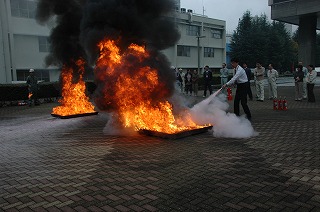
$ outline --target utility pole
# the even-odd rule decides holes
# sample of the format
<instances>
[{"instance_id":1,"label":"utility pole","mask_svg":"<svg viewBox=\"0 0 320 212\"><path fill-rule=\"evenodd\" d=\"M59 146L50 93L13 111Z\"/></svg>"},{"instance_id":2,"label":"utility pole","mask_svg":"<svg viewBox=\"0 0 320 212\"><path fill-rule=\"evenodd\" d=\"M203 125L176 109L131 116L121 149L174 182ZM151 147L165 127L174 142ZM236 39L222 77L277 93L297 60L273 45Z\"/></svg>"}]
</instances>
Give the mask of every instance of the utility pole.
<instances>
[{"instance_id":1,"label":"utility pole","mask_svg":"<svg viewBox=\"0 0 320 212\"><path fill-rule=\"evenodd\" d=\"M203 38L207 36L199 36L198 34L197 38L197 42L198 54L198 74L200 74L200 38Z\"/></svg>"}]
</instances>

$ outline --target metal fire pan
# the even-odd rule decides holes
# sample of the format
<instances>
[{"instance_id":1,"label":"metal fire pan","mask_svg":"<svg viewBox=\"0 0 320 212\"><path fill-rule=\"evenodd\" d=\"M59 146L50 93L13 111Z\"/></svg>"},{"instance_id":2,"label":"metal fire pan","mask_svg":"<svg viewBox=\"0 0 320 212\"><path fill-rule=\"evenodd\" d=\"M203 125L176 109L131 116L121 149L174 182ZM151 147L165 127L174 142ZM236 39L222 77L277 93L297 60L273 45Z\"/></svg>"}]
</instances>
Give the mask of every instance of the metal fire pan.
<instances>
[{"instance_id":1,"label":"metal fire pan","mask_svg":"<svg viewBox=\"0 0 320 212\"><path fill-rule=\"evenodd\" d=\"M144 129L137 131L141 134L149 136L159 137L165 139L173 139L171 140L179 139L185 137L190 136L207 132L208 130L212 128L212 126L208 126L206 127L189 130L183 131L177 133L171 134L156 131L146 130Z\"/></svg>"},{"instance_id":2,"label":"metal fire pan","mask_svg":"<svg viewBox=\"0 0 320 212\"><path fill-rule=\"evenodd\" d=\"M97 115L99 113L97 112L93 112L91 113L87 113L77 114L62 116L63 115L53 114L54 113L50 114L54 117L60 118L62 119L66 119L75 118L87 116Z\"/></svg>"}]
</instances>

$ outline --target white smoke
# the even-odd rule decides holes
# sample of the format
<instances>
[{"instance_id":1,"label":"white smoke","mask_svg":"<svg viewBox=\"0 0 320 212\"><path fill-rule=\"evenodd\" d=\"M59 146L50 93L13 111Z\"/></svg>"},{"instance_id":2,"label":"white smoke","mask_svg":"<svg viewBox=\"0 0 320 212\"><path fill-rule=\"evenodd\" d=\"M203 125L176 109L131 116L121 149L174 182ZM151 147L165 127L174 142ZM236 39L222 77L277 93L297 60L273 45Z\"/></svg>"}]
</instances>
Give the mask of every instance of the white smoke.
<instances>
[{"instance_id":1,"label":"white smoke","mask_svg":"<svg viewBox=\"0 0 320 212\"><path fill-rule=\"evenodd\" d=\"M108 121L102 132L106 135L111 135L116 136L120 135L125 136L135 136L139 134L132 128L130 127L124 127L120 125L117 119L117 115L114 113L105 113L103 114L108 120Z\"/></svg>"},{"instance_id":2,"label":"white smoke","mask_svg":"<svg viewBox=\"0 0 320 212\"><path fill-rule=\"evenodd\" d=\"M226 112L230 105L226 101L226 95L222 94L218 96L216 95L221 91L219 90L213 94L206 99L193 106L191 110L192 117L195 122L200 125L208 124L209 123L213 125L213 134L215 137L236 138L248 138L259 135L253 128L250 121L243 116L238 117L233 113Z\"/></svg>"}]
</instances>

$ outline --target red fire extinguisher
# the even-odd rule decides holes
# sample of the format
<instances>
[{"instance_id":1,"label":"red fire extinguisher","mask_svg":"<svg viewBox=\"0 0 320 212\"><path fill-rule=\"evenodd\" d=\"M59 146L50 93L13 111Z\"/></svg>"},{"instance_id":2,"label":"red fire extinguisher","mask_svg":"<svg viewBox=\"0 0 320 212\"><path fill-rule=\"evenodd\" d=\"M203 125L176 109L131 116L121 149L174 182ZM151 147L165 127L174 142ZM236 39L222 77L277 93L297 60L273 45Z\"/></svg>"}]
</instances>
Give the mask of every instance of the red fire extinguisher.
<instances>
[{"instance_id":1,"label":"red fire extinguisher","mask_svg":"<svg viewBox=\"0 0 320 212\"><path fill-rule=\"evenodd\" d=\"M283 110L287 110L288 108L286 97L285 96L282 102L282 104Z\"/></svg>"},{"instance_id":2,"label":"red fire extinguisher","mask_svg":"<svg viewBox=\"0 0 320 212\"><path fill-rule=\"evenodd\" d=\"M283 104L281 97L280 97L278 101L278 110L282 110L283 109L282 105L283 107L282 102Z\"/></svg>"},{"instance_id":3,"label":"red fire extinguisher","mask_svg":"<svg viewBox=\"0 0 320 212\"><path fill-rule=\"evenodd\" d=\"M278 101L279 100L275 99L273 101L273 110L277 110L278 108Z\"/></svg>"},{"instance_id":4,"label":"red fire extinguisher","mask_svg":"<svg viewBox=\"0 0 320 212\"><path fill-rule=\"evenodd\" d=\"M232 95L232 91L230 87L228 87L227 90L227 98L230 102L233 98Z\"/></svg>"}]
</instances>

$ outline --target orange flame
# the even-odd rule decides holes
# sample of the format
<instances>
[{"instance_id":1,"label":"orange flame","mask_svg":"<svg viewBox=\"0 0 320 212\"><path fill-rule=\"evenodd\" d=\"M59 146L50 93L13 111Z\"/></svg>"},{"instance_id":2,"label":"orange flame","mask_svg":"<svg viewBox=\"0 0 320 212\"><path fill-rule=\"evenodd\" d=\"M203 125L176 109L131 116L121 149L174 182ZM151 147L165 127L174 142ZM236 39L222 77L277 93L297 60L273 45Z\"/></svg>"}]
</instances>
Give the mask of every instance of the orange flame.
<instances>
[{"instance_id":1,"label":"orange flame","mask_svg":"<svg viewBox=\"0 0 320 212\"><path fill-rule=\"evenodd\" d=\"M153 101L151 97L153 92L164 92L164 87L159 80L158 71L148 66L136 67L129 64L126 60L126 56L131 55L141 63L150 57L150 56L145 47L134 44L131 44L125 52L120 55L120 51L115 42L111 40L104 40L98 45L100 50L100 56L98 59L96 69L96 77L101 80L111 78L116 79L113 86L115 86L115 93L110 95L108 91L105 91L104 96L106 102L113 102L116 106L120 121L124 127L128 127L133 128L137 131L143 129L167 133L171 134L190 129L201 128L205 126L198 126L191 120L191 115L184 111L184 117L174 118L172 105L166 100ZM116 72L115 69L124 71Z\"/></svg>"},{"instance_id":2,"label":"orange flame","mask_svg":"<svg viewBox=\"0 0 320 212\"><path fill-rule=\"evenodd\" d=\"M32 99L31 98L33 94L30 92L28 95L28 99Z\"/></svg>"},{"instance_id":3,"label":"orange flame","mask_svg":"<svg viewBox=\"0 0 320 212\"><path fill-rule=\"evenodd\" d=\"M82 60L78 60L76 63L79 69L79 78L77 83L73 83L73 69L69 67L64 66L62 70L62 75L61 73L63 87L62 90L62 99L58 101L62 104L54 108L52 113L63 116L73 115L78 114L91 113L95 112L94 107L85 93L86 86L83 80L84 68L84 63Z\"/></svg>"}]
</instances>

